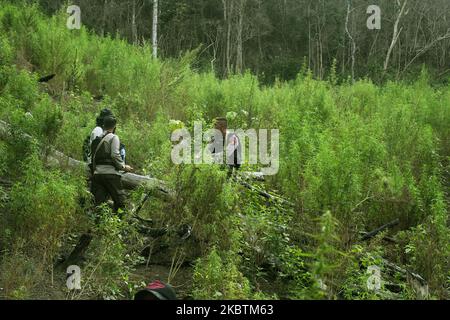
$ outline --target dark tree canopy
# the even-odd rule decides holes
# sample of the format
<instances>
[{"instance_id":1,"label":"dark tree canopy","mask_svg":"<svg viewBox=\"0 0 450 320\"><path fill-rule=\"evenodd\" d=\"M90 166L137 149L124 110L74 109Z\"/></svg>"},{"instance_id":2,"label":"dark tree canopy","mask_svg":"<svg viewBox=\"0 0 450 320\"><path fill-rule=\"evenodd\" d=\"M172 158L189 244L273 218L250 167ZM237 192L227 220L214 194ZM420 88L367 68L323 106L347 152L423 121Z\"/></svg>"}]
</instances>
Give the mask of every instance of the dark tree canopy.
<instances>
[{"instance_id":1,"label":"dark tree canopy","mask_svg":"<svg viewBox=\"0 0 450 320\"><path fill-rule=\"evenodd\" d=\"M213 68L219 76L242 72L248 69L259 75L262 81L271 83L276 78L293 79L302 67L310 68L317 78L326 78L334 64L338 75L345 79L354 73L355 78L371 77L375 82L387 79L405 79L418 73L424 63L439 83L448 79L450 67L449 51L450 47L450 2L446 0L377 0L373 1L361 0L200 0L159 0L159 27L158 34L160 57L177 57L183 52L201 47L197 66L202 69ZM133 43L151 42L153 0L77 0L76 4L81 7L83 24L100 34L109 34L126 38ZM381 8L381 30L369 30L366 23L371 14L366 12L371 4ZM64 9L65 0L39 0L41 7L49 13ZM396 35L394 29L397 24Z\"/></svg>"}]
</instances>

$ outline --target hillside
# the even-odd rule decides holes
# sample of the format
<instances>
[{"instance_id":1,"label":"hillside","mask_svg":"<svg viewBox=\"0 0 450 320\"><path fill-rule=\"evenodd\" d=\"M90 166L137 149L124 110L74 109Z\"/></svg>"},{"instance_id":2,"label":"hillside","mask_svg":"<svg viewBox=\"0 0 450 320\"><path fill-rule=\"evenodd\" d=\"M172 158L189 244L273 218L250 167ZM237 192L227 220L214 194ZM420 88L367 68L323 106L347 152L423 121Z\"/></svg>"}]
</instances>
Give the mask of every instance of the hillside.
<instances>
[{"instance_id":1,"label":"hillside","mask_svg":"<svg viewBox=\"0 0 450 320\"><path fill-rule=\"evenodd\" d=\"M340 79L332 68L328 80L317 80L306 67L291 82L277 81L271 86L262 85L256 76L249 72L218 79L213 72L200 72L194 68L198 54L196 50L185 53L177 59L151 59L151 46L130 44L116 37L102 37L83 27L79 30L67 30L65 12L48 17L36 6L19 6L0 0L0 119L9 125L8 133L0 135L0 299L131 299L137 290L155 277L173 284L182 299L449 299L450 273L449 191L450 180L450 86L431 87L425 65L414 82L390 81L377 85L368 80ZM219 165L197 164L175 165L171 159L172 143L170 139L173 130L184 127L192 131L197 120L207 129L215 118L227 116L231 128L278 129L280 133L279 172L261 181L249 180L250 188L229 178ZM130 215L148 189L138 188L128 192L129 209L121 220L107 206L94 210L84 168L51 165L49 154L55 149L74 159L82 160L82 143L95 126L96 117L102 108L110 108L118 118L118 133L127 150L127 161L137 173L164 181L173 194L168 198L154 191L139 213L141 218L154 220L151 225ZM93 240L80 264L82 271L82 290L70 292L66 287L66 271L58 267L58 261L67 256L87 229L93 232ZM380 270L381 288L371 290L374 266ZM192 227L192 235L185 240L178 231L187 224ZM244 163L242 172L259 172L262 166ZM151 230L169 229L163 236L155 236ZM51 74L56 76L46 83L37 80ZM395 220L387 229L369 233ZM260 195L269 191L273 199Z\"/></svg>"}]
</instances>

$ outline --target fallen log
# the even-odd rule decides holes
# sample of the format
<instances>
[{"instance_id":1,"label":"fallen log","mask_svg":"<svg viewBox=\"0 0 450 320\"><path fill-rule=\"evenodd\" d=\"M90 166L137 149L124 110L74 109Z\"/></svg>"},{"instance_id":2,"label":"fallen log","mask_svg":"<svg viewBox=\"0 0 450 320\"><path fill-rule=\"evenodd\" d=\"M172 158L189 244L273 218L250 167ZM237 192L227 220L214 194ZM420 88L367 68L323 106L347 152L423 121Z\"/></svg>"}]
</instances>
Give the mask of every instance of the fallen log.
<instances>
[{"instance_id":1,"label":"fallen log","mask_svg":"<svg viewBox=\"0 0 450 320\"><path fill-rule=\"evenodd\" d=\"M240 176L234 176L234 181L240 184L249 190L267 199L275 202L278 203L283 206L284 205L293 208L296 206L293 203L288 200L285 199L280 196L271 194L268 192L259 189L249 183L241 178ZM257 178L260 179L262 178Z\"/></svg>"},{"instance_id":2,"label":"fallen log","mask_svg":"<svg viewBox=\"0 0 450 320\"><path fill-rule=\"evenodd\" d=\"M361 242L362 241L368 240L374 237L381 232L389 228L398 224L399 223L399 219L396 219L392 221L370 232L365 233L361 238Z\"/></svg>"},{"instance_id":3,"label":"fallen log","mask_svg":"<svg viewBox=\"0 0 450 320\"><path fill-rule=\"evenodd\" d=\"M406 276L407 275L411 276L411 277L420 282L420 284L424 285L425 286L427 285L427 281L420 275L416 273L409 270L403 268L385 259L383 259L383 262L385 266L393 272L397 272Z\"/></svg>"},{"instance_id":4,"label":"fallen log","mask_svg":"<svg viewBox=\"0 0 450 320\"><path fill-rule=\"evenodd\" d=\"M40 83L46 83L53 79L56 75L57 74L52 74L50 75L49 75L42 77L37 81Z\"/></svg>"},{"instance_id":5,"label":"fallen log","mask_svg":"<svg viewBox=\"0 0 450 320\"><path fill-rule=\"evenodd\" d=\"M133 190L142 187L147 190L157 190L167 195L171 193L165 182L158 179L153 178L149 176L145 176L132 173L122 173L122 181L125 188L129 190ZM52 167L60 167L65 168L80 169L85 171L87 176L89 175L89 168L87 163L74 159L51 147L50 148L45 156L46 164ZM0 139L7 140L5 139L11 138L11 126L7 123L1 120L0 121ZM34 137L22 132L21 137L25 139L32 140Z\"/></svg>"},{"instance_id":6,"label":"fallen log","mask_svg":"<svg viewBox=\"0 0 450 320\"><path fill-rule=\"evenodd\" d=\"M407 269L401 267L383 258L383 262L387 269L392 273L397 273L402 274L405 278L409 277L415 281L412 281L412 285L420 299L425 299L429 297L429 287L427 281L420 275Z\"/></svg>"},{"instance_id":7,"label":"fallen log","mask_svg":"<svg viewBox=\"0 0 450 320\"><path fill-rule=\"evenodd\" d=\"M263 173L261 172L253 172L245 171L239 173L239 177L240 177L245 180L246 180L265 181L265 177Z\"/></svg>"},{"instance_id":8,"label":"fallen log","mask_svg":"<svg viewBox=\"0 0 450 320\"><path fill-rule=\"evenodd\" d=\"M146 190L156 190L167 196L174 197L173 193L164 181L147 176L140 175L133 173L124 173L122 175L122 182L125 189L132 190L142 187ZM79 169L85 172L88 177L90 175L88 164L70 157L50 146L45 156L46 164L51 167ZM264 177L261 173L255 172L243 172L239 178L234 180L250 190L265 198L290 207L294 207L294 204L287 200L279 196L273 195L265 191L260 190L244 180L252 179L255 180L263 181ZM11 137L11 126L7 123L1 120L0 121L0 139L6 140ZM21 132L21 137L32 141L33 137L28 134Z\"/></svg>"}]
</instances>

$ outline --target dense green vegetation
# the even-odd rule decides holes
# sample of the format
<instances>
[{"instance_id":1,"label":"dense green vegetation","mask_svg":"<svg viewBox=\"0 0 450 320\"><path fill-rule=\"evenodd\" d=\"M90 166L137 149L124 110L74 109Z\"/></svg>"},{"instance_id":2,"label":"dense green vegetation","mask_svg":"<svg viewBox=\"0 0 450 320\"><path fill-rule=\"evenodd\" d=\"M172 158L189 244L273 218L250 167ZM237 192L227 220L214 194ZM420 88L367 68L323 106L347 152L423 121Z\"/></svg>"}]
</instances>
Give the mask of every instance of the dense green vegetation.
<instances>
[{"instance_id":1,"label":"dense green vegetation","mask_svg":"<svg viewBox=\"0 0 450 320\"><path fill-rule=\"evenodd\" d=\"M388 261L422 276L428 284L430 298L447 299L450 283L450 238L448 212L450 177L450 86L431 87L425 66L414 83L390 82L377 86L367 79L354 82L339 78L331 67L328 80L316 80L306 66L291 82L277 82L271 87L262 86L257 77L248 73L219 80L212 72L198 73L190 68L199 52L191 51L178 59L152 60L150 47L132 45L123 40L97 36L86 29L67 30L65 13L48 18L35 6L19 7L0 0L0 119L10 124L14 134L0 141L0 178L12 182L0 186L0 298L98 298L129 299L143 281L148 281L156 265L167 265L168 273L164 279L176 284L180 297L231 299L317 299L408 299L421 298L416 280L410 275L389 271ZM153 196L142 211L159 225L174 228L187 223L193 226L193 236L184 242L171 233L155 240L139 234L137 222L128 217L120 221L107 207L94 214L84 175L79 171L49 167L45 156L51 146L76 159L81 159L81 144L94 126L97 112L109 106L119 118L118 134L126 145L128 162L140 172L165 180L176 193L176 200L170 202ZM271 203L230 180L219 167L208 165L173 165L170 158L170 120L179 120L191 129L195 120L210 125L212 118L232 113L238 115L229 121L232 128L278 128L280 132L280 172L257 187L275 191L294 203L292 208ZM75 245L79 236L91 227L95 235L83 265L83 289L72 293L65 288L65 271L54 270L55 262ZM378 292L368 290L368 266L381 267L382 285ZM398 218L399 224L367 241L360 241L360 233L369 231ZM51 73L57 74L48 84L38 84L37 79ZM130 195L130 203L137 200L143 191L139 189ZM35 138L31 142L22 136L23 131ZM254 170L258 167L244 165L244 170Z\"/></svg>"}]
</instances>

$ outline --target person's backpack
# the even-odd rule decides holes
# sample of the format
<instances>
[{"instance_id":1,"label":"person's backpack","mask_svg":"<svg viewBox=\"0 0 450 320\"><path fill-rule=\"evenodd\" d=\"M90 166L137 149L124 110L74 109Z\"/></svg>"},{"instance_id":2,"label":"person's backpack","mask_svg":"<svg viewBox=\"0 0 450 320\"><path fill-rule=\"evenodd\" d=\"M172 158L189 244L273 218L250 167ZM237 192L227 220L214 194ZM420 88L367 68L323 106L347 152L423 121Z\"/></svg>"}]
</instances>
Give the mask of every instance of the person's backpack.
<instances>
[{"instance_id":1,"label":"person's backpack","mask_svg":"<svg viewBox=\"0 0 450 320\"><path fill-rule=\"evenodd\" d=\"M84 162L88 162L91 157L91 151L90 140L90 136L87 136L83 142L82 150L83 156L83 160Z\"/></svg>"},{"instance_id":2,"label":"person's backpack","mask_svg":"<svg viewBox=\"0 0 450 320\"><path fill-rule=\"evenodd\" d=\"M91 166L92 174L95 170L95 166L98 165L113 164L113 161L110 154L108 154L102 146L105 139L110 133L107 133L103 135L95 138L92 142L91 146L90 147L90 152L92 156Z\"/></svg>"}]
</instances>

